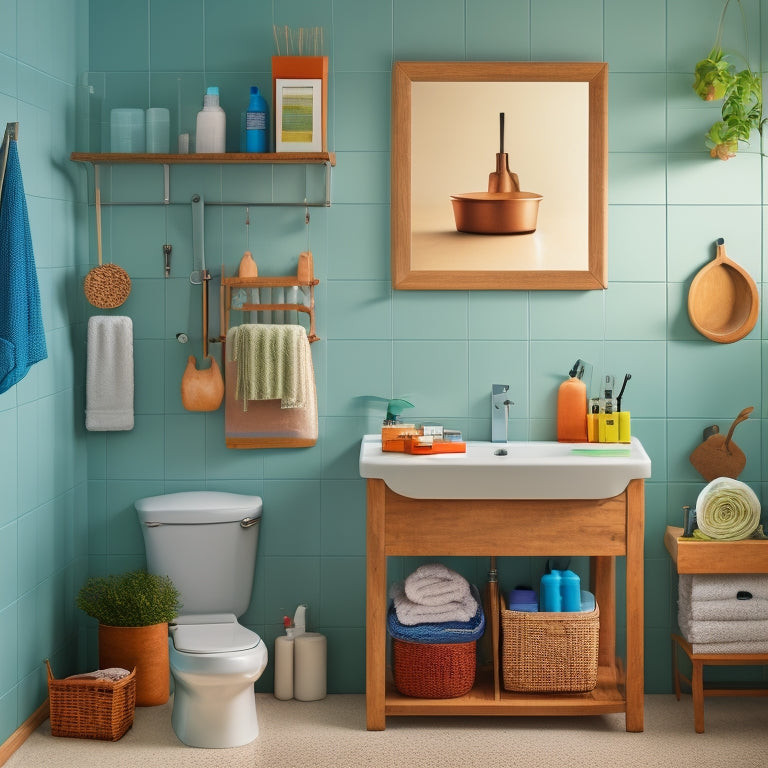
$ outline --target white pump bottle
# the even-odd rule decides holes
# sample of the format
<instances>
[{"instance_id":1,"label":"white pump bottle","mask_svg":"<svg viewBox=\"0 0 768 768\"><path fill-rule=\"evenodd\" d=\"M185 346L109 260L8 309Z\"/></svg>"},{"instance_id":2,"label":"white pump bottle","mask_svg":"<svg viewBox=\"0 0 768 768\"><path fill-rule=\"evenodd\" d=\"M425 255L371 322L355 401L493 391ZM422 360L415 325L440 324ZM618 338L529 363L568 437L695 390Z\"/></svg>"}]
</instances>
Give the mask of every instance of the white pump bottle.
<instances>
[{"instance_id":1,"label":"white pump bottle","mask_svg":"<svg viewBox=\"0 0 768 768\"><path fill-rule=\"evenodd\" d=\"M204 108L197 114L195 149L196 153L224 153L226 149L226 115L219 103L219 87L208 87L204 99Z\"/></svg>"}]
</instances>

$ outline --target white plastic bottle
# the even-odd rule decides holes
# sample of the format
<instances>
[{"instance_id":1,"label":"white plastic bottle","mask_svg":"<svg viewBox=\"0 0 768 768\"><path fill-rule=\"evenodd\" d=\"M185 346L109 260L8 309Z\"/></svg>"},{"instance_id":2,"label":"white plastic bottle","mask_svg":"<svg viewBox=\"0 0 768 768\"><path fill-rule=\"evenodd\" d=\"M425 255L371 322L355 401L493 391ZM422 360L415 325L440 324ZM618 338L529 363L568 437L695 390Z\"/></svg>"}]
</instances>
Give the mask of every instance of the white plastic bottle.
<instances>
[{"instance_id":1,"label":"white plastic bottle","mask_svg":"<svg viewBox=\"0 0 768 768\"><path fill-rule=\"evenodd\" d=\"M218 87L208 87L204 99L204 106L197 116L195 149L196 153L224 153L226 149L226 116L219 104L219 92Z\"/></svg>"}]
</instances>

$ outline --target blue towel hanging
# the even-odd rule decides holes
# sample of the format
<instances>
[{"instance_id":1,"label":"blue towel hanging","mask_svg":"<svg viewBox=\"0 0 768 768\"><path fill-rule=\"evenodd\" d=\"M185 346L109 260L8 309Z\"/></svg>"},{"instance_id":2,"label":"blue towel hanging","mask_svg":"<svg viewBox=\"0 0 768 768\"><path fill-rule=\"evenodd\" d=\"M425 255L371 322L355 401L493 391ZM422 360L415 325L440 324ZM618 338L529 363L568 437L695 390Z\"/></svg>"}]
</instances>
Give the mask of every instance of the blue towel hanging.
<instances>
[{"instance_id":1,"label":"blue towel hanging","mask_svg":"<svg viewBox=\"0 0 768 768\"><path fill-rule=\"evenodd\" d=\"M31 366L47 357L38 284L22 176L15 139L8 136L8 155L0 202L0 395L24 377Z\"/></svg>"}]
</instances>

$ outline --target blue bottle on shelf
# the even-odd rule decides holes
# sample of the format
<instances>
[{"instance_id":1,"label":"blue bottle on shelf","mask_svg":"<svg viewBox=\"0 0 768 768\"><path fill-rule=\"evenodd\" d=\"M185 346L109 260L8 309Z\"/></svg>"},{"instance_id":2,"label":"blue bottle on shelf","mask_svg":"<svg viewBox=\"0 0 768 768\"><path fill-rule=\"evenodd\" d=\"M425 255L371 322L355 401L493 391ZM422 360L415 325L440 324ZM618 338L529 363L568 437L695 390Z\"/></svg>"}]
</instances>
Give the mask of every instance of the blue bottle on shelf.
<instances>
[{"instance_id":1,"label":"blue bottle on shelf","mask_svg":"<svg viewBox=\"0 0 768 768\"><path fill-rule=\"evenodd\" d=\"M579 612L581 608L581 592L579 576L570 570L559 570L553 569L550 573L544 574L541 579L540 598L540 606L542 611L549 612Z\"/></svg>"},{"instance_id":2,"label":"blue bottle on shelf","mask_svg":"<svg viewBox=\"0 0 768 768\"><path fill-rule=\"evenodd\" d=\"M579 576L570 570L560 571L561 584L562 612L579 612L581 609L581 593L580 580Z\"/></svg>"},{"instance_id":3,"label":"blue bottle on shelf","mask_svg":"<svg viewBox=\"0 0 768 768\"><path fill-rule=\"evenodd\" d=\"M245 116L245 152L265 153L269 151L269 112L267 103L261 95L257 86L251 86L249 103Z\"/></svg>"},{"instance_id":4,"label":"blue bottle on shelf","mask_svg":"<svg viewBox=\"0 0 768 768\"><path fill-rule=\"evenodd\" d=\"M540 590L540 609L545 612L562 612L561 579L559 571L554 570L549 573L545 574L541 577Z\"/></svg>"}]
</instances>

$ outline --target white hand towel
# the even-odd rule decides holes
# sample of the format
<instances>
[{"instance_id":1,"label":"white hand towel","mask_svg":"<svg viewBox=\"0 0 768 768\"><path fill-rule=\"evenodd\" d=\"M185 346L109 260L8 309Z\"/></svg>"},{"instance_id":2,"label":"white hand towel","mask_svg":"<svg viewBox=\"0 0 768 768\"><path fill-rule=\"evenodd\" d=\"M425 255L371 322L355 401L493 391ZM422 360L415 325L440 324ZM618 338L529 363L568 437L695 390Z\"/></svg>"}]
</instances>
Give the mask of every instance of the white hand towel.
<instances>
[{"instance_id":1,"label":"white hand towel","mask_svg":"<svg viewBox=\"0 0 768 768\"><path fill-rule=\"evenodd\" d=\"M85 426L90 431L121 431L132 430L134 426L134 375L132 319L124 316L92 316L88 321L87 344L87 366Z\"/></svg>"},{"instance_id":2,"label":"white hand towel","mask_svg":"<svg viewBox=\"0 0 768 768\"><path fill-rule=\"evenodd\" d=\"M404 586L405 593L409 600L420 605L431 606L438 606L453 602L462 603L470 594L469 584L464 577L440 563L430 563L421 566L406 578Z\"/></svg>"}]
</instances>

